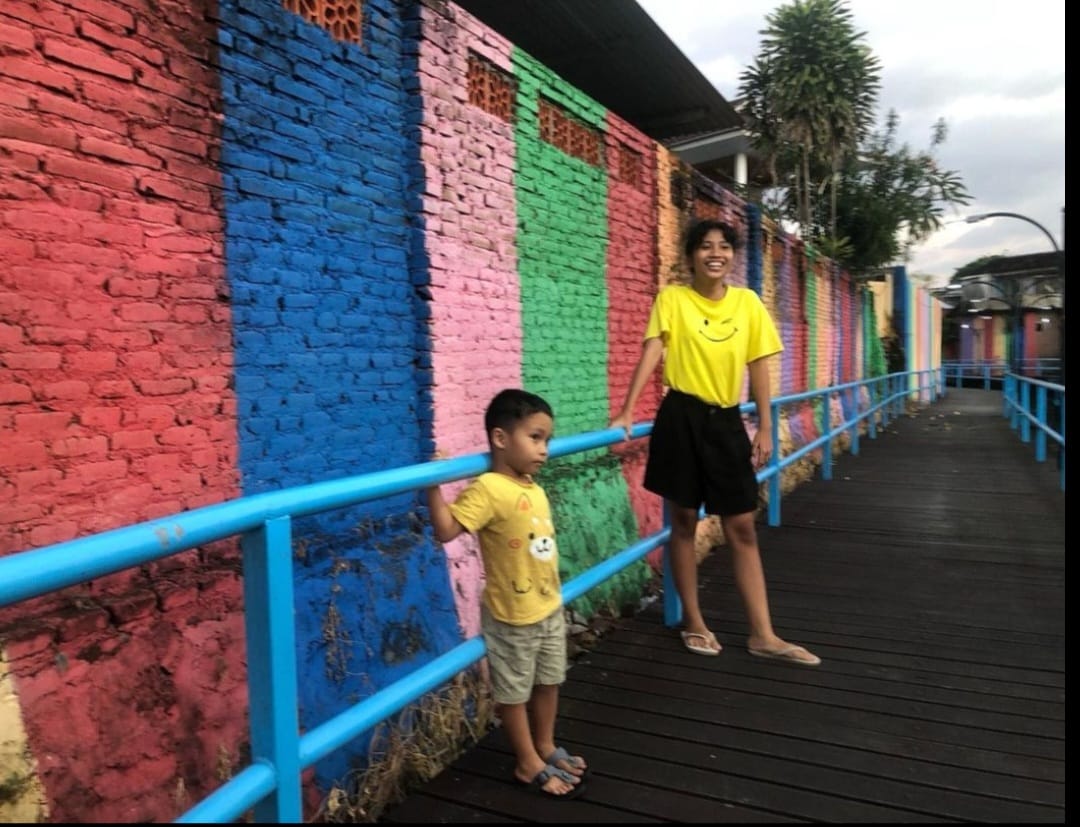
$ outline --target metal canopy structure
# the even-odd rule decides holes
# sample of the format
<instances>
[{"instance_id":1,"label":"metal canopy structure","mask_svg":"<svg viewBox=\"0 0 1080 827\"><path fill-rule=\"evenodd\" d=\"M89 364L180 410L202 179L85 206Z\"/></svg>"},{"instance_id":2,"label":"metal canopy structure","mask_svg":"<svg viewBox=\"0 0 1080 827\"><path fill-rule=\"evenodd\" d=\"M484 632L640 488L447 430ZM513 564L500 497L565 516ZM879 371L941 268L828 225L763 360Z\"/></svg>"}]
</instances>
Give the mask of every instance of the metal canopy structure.
<instances>
[{"instance_id":1,"label":"metal canopy structure","mask_svg":"<svg viewBox=\"0 0 1080 827\"><path fill-rule=\"evenodd\" d=\"M952 309L966 310L975 303L987 312L994 312L994 302L1018 308L1057 310L1063 306L1063 270L1064 252L1046 252L1034 254L996 257L988 260L977 269L953 278L949 285L933 291L934 295Z\"/></svg>"}]
</instances>

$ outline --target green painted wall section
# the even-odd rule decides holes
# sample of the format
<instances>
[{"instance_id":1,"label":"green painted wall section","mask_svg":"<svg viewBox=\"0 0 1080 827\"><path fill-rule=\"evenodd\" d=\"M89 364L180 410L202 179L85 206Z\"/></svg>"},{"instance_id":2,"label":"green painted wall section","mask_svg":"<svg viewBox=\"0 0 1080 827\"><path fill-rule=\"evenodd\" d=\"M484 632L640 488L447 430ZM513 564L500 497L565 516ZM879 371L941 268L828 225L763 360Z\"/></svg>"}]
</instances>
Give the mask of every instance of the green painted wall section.
<instances>
[{"instance_id":1,"label":"green painted wall section","mask_svg":"<svg viewBox=\"0 0 1080 827\"><path fill-rule=\"evenodd\" d=\"M606 271L608 229L606 169L571 156L540 139L538 111L541 96L557 105L574 118L604 134L607 111L520 50L514 50L513 61L518 87L515 127L516 155L517 249L522 311L522 369L524 386L549 400L556 414L556 433L571 434L603 428L607 426L608 349ZM553 461L540 478L553 502L564 579L578 573L637 540L638 534L626 484L618 464L605 449ZM650 573L643 562L580 599L574 607L587 614L604 605L616 605L637 597Z\"/></svg>"}]
</instances>

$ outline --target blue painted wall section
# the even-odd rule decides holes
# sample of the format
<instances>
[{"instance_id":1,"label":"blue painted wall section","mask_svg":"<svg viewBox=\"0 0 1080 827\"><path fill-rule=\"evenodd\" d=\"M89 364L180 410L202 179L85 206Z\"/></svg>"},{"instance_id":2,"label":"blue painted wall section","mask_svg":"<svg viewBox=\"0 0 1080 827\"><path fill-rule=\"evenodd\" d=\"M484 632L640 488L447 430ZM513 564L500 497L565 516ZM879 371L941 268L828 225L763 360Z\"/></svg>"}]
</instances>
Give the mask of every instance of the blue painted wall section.
<instances>
[{"instance_id":1,"label":"blue painted wall section","mask_svg":"<svg viewBox=\"0 0 1080 827\"><path fill-rule=\"evenodd\" d=\"M757 205L746 203L745 208L747 227L747 236L745 245L747 270L747 286L761 296L763 285L763 248L761 216L761 210Z\"/></svg>"},{"instance_id":2,"label":"blue painted wall section","mask_svg":"<svg viewBox=\"0 0 1080 827\"><path fill-rule=\"evenodd\" d=\"M407 137L409 114L402 77L408 70L401 6L391 0L365 1L362 45L337 42L325 31L282 9L280 0L222 0L220 41L224 111L222 162L226 192L226 259L233 313L241 475L244 495L416 463L430 439L430 352L422 308L410 276L410 251L417 243L405 214L419 145ZM431 542L412 493L297 522L294 535L301 725L309 729L461 641L445 560ZM317 782L325 789L350 769L350 756L338 753L317 766ZM367 744L356 742L354 756L364 756Z\"/></svg>"},{"instance_id":3,"label":"blue painted wall section","mask_svg":"<svg viewBox=\"0 0 1080 827\"><path fill-rule=\"evenodd\" d=\"M908 327L908 286L906 268L902 265L892 267L893 316L892 321L893 329L902 343L905 355L909 358L914 346Z\"/></svg>"}]
</instances>

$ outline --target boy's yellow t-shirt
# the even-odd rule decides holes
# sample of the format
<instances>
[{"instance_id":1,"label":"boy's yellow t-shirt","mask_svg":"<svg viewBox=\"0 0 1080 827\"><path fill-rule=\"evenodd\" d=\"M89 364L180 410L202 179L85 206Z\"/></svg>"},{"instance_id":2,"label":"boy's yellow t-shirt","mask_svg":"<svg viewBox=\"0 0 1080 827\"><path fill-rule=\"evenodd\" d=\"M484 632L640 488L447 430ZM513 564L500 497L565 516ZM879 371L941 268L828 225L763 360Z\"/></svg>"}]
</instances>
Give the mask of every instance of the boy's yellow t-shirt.
<instances>
[{"instance_id":1,"label":"boy's yellow t-shirt","mask_svg":"<svg viewBox=\"0 0 1080 827\"><path fill-rule=\"evenodd\" d=\"M783 346L773 321L756 293L749 288L729 286L723 299L716 301L707 299L687 285L671 285L661 289L654 302L644 339L660 338L666 349L663 373L664 383L672 389L695 396L709 404L730 407L740 405L747 363L780 352Z\"/></svg>"},{"instance_id":2,"label":"boy's yellow t-shirt","mask_svg":"<svg viewBox=\"0 0 1080 827\"><path fill-rule=\"evenodd\" d=\"M507 624L525 625L541 621L562 606L557 549L549 502L543 489L535 483L524 484L498 473L488 472L480 476L464 489L450 506L451 513L466 529L478 536L484 565L486 581L482 599L494 618Z\"/></svg>"}]
</instances>

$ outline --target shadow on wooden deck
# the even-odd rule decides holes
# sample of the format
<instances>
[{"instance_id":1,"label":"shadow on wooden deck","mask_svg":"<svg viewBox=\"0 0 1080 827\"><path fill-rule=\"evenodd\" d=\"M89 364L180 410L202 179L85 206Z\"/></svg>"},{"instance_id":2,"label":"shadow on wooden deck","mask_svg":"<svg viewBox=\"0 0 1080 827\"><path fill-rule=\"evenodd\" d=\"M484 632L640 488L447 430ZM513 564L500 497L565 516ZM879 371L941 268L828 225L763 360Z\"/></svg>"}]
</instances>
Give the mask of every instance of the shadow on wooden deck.
<instances>
[{"instance_id":1,"label":"shadow on wooden deck","mask_svg":"<svg viewBox=\"0 0 1080 827\"><path fill-rule=\"evenodd\" d=\"M746 628L723 547L701 563L702 605L725 650L717 659L694 656L683 649L675 631L665 629L658 605L624 621L573 664L563 691L558 730L560 743L586 756L593 770L586 794L574 801L546 799L513 784L510 747L497 729L455 764L385 815L386 822L944 822L1065 822L1065 509L1053 459L1040 465L1002 418L1000 393L951 389L947 398L891 423L886 434L862 441L861 456L837 456L833 480L807 483L783 499L783 527L758 527L777 632L812 649L825 660L817 669L761 661L744 652Z\"/></svg>"}]
</instances>

